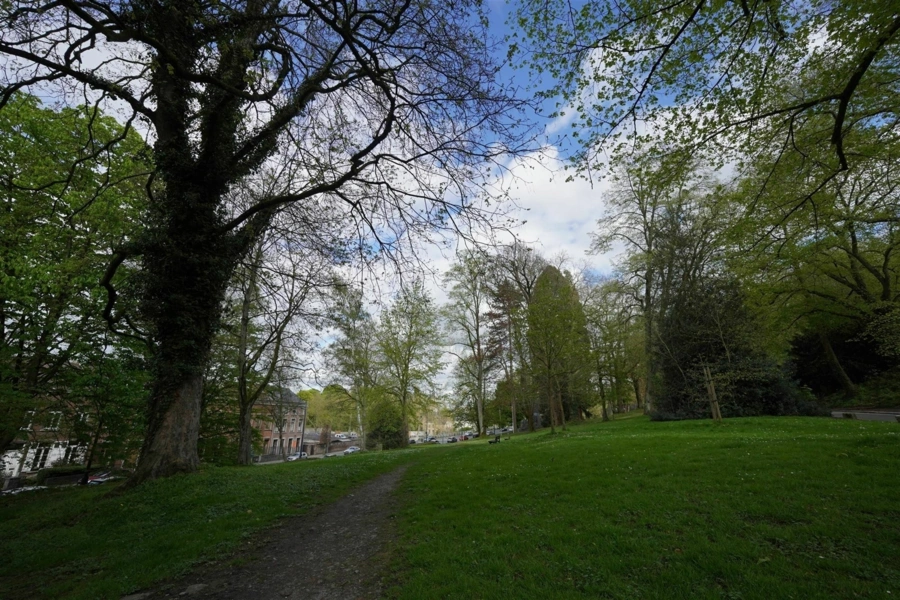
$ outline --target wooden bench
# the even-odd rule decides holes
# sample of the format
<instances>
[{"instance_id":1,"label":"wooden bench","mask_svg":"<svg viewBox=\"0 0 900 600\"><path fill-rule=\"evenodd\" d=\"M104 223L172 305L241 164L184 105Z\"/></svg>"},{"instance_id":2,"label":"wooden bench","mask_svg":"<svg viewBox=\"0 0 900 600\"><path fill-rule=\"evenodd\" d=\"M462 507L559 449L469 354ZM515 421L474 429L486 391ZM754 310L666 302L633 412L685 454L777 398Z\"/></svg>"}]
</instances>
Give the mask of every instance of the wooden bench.
<instances>
[{"instance_id":1,"label":"wooden bench","mask_svg":"<svg viewBox=\"0 0 900 600\"><path fill-rule=\"evenodd\" d=\"M495 444L500 442L500 435L496 435L494 439L487 442L490 444Z\"/></svg>"}]
</instances>

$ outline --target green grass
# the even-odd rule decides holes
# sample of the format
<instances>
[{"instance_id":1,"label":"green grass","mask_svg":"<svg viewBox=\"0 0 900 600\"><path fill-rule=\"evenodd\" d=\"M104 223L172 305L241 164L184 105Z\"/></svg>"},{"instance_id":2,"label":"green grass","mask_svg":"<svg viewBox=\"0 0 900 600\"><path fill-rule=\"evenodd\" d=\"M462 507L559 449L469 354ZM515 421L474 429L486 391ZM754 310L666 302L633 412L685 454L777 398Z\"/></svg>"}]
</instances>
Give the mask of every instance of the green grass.
<instances>
[{"instance_id":1,"label":"green grass","mask_svg":"<svg viewBox=\"0 0 900 600\"><path fill-rule=\"evenodd\" d=\"M157 581L183 573L196 564L215 557L230 556L240 560L241 547L253 533L272 525L279 517L302 514L314 506L335 499L351 487L410 460L416 451L360 455L347 458L297 462L246 468L204 468L200 473L153 482L118 496L109 494L111 487L61 488L0 497L0 598L7 600L22 598L115 598L144 588Z\"/></svg>"},{"instance_id":2,"label":"green grass","mask_svg":"<svg viewBox=\"0 0 900 600\"><path fill-rule=\"evenodd\" d=\"M485 443L444 449L409 469L402 492L407 501L400 520L405 542L396 562L394 598L416 600L453 597L486 599L669 598L900 598L900 425L886 423L794 418L732 419L719 426L707 421L652 423L642 419L578 426L563 434L538 433L489 446Z\"/></svg>"},{"instance_id":3,"label":"green grass","mask_svg":"<svg viewBox=\"0 0 900 600\"><path fill-rule=\"evenodd\" d=\"M302 514L317 503L327 502L365 480L405 463L411 463L400 489L399 527L389 596L395 599L464 598L484 599L671 598L800 598L894 598L900 596L900 424L831 419L772 418L652 423L641 417L578 426L556 436L542 431L489 445L483 439L454 445L244 469L211 467L195 475L154 482L121 496L108 496L109 488L68 488L0 498L0 598L118 598L216 557L239 562L248 539L283 516Z\"/></svg>"}]
</instances>

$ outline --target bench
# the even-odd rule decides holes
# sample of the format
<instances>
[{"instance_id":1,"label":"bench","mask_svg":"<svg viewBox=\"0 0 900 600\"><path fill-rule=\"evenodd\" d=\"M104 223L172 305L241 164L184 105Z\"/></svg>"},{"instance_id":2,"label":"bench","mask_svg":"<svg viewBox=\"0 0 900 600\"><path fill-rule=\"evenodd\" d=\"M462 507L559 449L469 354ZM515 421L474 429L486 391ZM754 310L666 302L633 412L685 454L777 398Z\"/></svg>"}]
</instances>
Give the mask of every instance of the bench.
<instances>
[{"instance_id":1,"label":"bench","mask_svg":"<svg viewBox=\"0 0 900 600\"><path fill-rule=\"evenodd\" d=\"M496 435L494 439L487 442L490 444L495 444L500 442L500 435Z\"/></svg>"}]
</instances>

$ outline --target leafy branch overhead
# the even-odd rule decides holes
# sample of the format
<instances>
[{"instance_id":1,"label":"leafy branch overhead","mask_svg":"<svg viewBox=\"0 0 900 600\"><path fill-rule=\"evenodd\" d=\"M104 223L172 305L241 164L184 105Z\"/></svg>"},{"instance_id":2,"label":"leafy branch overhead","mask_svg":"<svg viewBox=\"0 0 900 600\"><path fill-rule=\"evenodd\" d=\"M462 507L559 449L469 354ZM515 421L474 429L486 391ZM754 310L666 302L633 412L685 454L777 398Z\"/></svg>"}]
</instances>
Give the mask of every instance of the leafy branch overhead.
<instances>
[{"instance_id":1,"label":"leafy branch overhead","mask_svg":"<svg viewBox=\"0 0 900 600\"><path fill-rule=\"evenodd\" d=\"M831 148L823 163L809 165L821 171L812 188L837 171L847 170L858 156L870 154L873 148L853 139L852 135L898 118L898 12L878 0L839 3L820 1L798 2L681 0L663 5L635 0L622 3L584 2L577 11L567 1L519 2L515 48L535 70L551 75L543 96L556 102L557 114L574 114L573 135L581 140L578 154L583 166L596 166L607 149L615 156L645 139L659 136L670 146L697 148L710 143L725 153L718 158L734 159L733 151L754 155L772 148L810 158L814 148Z\"/></svg>"}]
</instances>

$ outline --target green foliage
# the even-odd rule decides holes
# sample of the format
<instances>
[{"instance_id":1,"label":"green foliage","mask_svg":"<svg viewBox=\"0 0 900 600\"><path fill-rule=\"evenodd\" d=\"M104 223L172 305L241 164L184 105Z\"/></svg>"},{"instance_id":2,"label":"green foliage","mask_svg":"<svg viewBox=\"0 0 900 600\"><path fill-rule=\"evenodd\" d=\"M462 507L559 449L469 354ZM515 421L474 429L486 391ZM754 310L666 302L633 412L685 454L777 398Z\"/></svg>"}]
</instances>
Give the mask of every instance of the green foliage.
<instances>
[{"instance_id":1,"label":"green foliage","mask_svg":"<svg viewBox=\"0 0 900 600\"><path fill-rule=\"evenodd\" d=\"M715 159L723 164L740 152L745 156L778 149L779 154L797 156L814 175L802 183L808 192L856 158L879 152L874 139L853 138L855 133L896 121L900 107L898 89L900 62L896 40L900 30L895 11L878 0L851 2L724 2L659 4L642 0L583 2L576 11L564 0L537 3L520 1L514 18L519 30L512 34L514 51L550 84L542 96L556 100L559 113L574 113L573 129L582 145L577 156L583 168L593 168L608 155L628 155L637 141L663 138L666 146L693 149L706 145L716 151ZM895 131L885 137L896 139Z\"/></svg>"},{"instance_id":2,"label":"green foliage","mask_svg":"<svg viewBox=\"0 0 900 600\"><path fill-rule=\"evenodd\" d=\"M694 289L681 293L661 320L659 336L663 350L659 359L663 390L656 403L655 412L659 418L695 418L709 416L710 411L703 367L709 367L723 416L814 414L821 411L798 387L784 370L766 354L758 338L758 321L745 304L744 296L736 282L707 278Z\"/></svg>"},{"instance_id":3,"label":"green foliage","mask_svg":"<svg viewBox=\"0 0 900 600\"><path fill-rule=\"evenodd\" d=\"M551 425L565 424L565 419L579 419L593 403L590 385L591 362L590 346L584 312L576 291L568 273L564 274L554 267L548 266L543 270L535 285L534 294L528 306L528 330L527 337L531 355L536 390L550 411Z\"/></svg>"},{"instance_id":4,"label":"green foliage","mask_svg":"<svg viewBox=\"0 0 900 600\"><path fill-rule=\"evenodd\" d=\"M639 310L632 300L632 287L616 279L586 282L584 292L584 307L594 366L594 380L600 399L600 408L604 419L610 418L611 411L620 411L630 404L640 405L642 399L639 393L641 380L646 372L643 331Z\"/></svg>"},{"instance_id":5,"label":"green foliage","mask_svg":"<svg viewBox=\"0 0 900 600\"><path fill-rule=\"evenodd\" d=\"M143 417L147 394L146 388L150 377L143 348L119 343L118 347L92 340L93 346L77 351L81 362L71 367L63 400L65 424L64 429L70 433L72 438L90 449L96 440L99 444L91 458L93 465L110 465L115 460L124 459L128 461L138 457L146 425Z\"/></svg>"},{"instance_id":6,"label":"green foliage","mask_svg":"<svg viewBox=\"0 0 900 600\"><path fill-rule=\"evenodd\" d=\"M490 265L488 257L478 252L462 253L444 276L444 282L448 287L448 303L442 310L446 324L448 336L454 346L461 350L453 352L457 359L454 369L455 385L454 391L460 402L471 402L474 406L474 420L479 431L485 432L485 406L487 399L487 382L491 375L500 366L497 361L502 359L488 341L488 301L490 293Z\"/></svg>"},{"instance_id":7,"label":"green foliage","mask_svg":"<svg viewBox=\"0 0 900 600\"><path fill-rule=\"evenodd\" d=\"M731 229L733 249L729 253L729 268L753 284L749 297L776 331L782 342L775 350L783 355L789 350L804 383L824 395L841 386L845 395L853 395L855 384L897 364L896 346L900 335L895 318L900 271L897 252L900 245L896 223L896 145L886 141L875 155L853 157L852 169L832 178L804 201L796 196L808 177L793 157L763 156L745 172L732 194L731 205L739 218ZM874 130L861 137L884 137ZM794 205L788 218L784 208Z\"/></svg>"},{"instance_id":8,"label":"green foliage","mask_svg":"<svg viewBox=\"0 0 900 600\"><path fill-rule=\"evenodd\" d=\"M415 409L416 389L430 387L441 366L440 331L436 307L420 280L401 291L391 306L383 312L376 336L379 355L379 368L383 371L382 388L398 402L403 422L403 443L406 443L409 421Z\"/></svg>"},{"instance_id":9,"label":"green foliage","mask_svg":"<svg viewBox=\"0 0 900 600\"><path fill-rule=\"evenodd\" d=\"M364 446L366 442L365 424L367 408L373 397L378 394L377 387L380 383L381 375L379 371L374 319L365 309L362 291L350 286L342 285L337 287L334 300L334 311L330 319L339 332L336 339L325 352L327 363L342 385L343 394L342 399L348 411L355 414L357 426Z\"/></svg>"},{"instance_id":10,"label":"green foliage","mask_svg":"<svg viewBox=\"0 0 900 600\"><path fill-rule=\"evenodd\" d=\"M111 254L138 229L145 200L144 187L148 165L146 146L133 131L125 130L116 120L84 106L57 111L44 107L36 98L17 93L0 113L0 164L4 165L4 175L0 181L0 393L5 400L0 408L0 452L17 433L26 410L44 410L66 396L68 388L85 376L85 364L97 369L113 357L98 357L107 324L101 319L107 295L99 284ZM128 287L131 265L124 266L115 282Z\"/></svg>"},{"instance_id":11,"label":"green foliage","mask_svg":"<svg viewBox=\"0 0 900 600\"><path fill-rule=\"evenodd\" d=\"M366 439L367 449L372 449L381 444L383 450L405 447L408 441L407 437L408 433L404 426L403 417L399 405L391 398L381 397L373 402L370 406L367 415L367 430L368 434Z\"/></svg>"}]
</instances>

